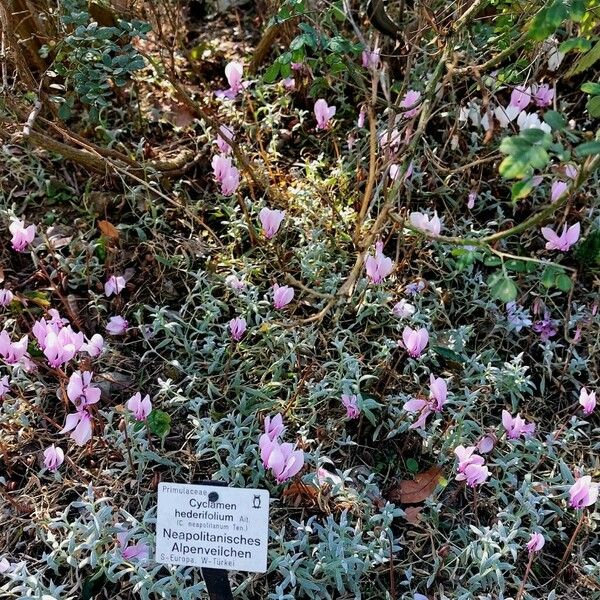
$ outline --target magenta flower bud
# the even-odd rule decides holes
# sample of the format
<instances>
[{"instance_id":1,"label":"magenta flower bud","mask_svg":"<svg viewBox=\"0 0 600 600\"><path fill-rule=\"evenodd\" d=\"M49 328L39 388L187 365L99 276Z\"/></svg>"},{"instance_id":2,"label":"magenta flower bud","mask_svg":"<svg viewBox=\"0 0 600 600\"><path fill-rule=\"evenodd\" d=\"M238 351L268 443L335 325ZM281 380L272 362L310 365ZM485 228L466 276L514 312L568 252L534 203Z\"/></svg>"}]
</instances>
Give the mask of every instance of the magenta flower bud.
<instances>
[{"instance_id":1,"label":"magenta flower bud","mask_svg":"<svg viewBox=\"0 0 600 600\"><path fill-rule=\"evenodd\" d=\"M111 335L120 335L124 334L127 330L128 326L128 321L120 316L112 316L109 320L106 326L106 331Z\"/></svg>"},{"instance_id":2,"label":"magenta flower bud","mask_svg":"<svg viewBox=\"0 0 600 600\"><path fill-rule=\"evenodd\" d=\"M59 447L56 448L54 444L44 450L44 467L50 471L55 472L59 469L62 464L64 460L64 454L63 450Z\"/></svg>"},{"instance_id":3,"label":"magenta flower bud","mask_svg":"<svg viewBox=\"0 0 600 600\"><path fill-rule=\"evenodd\" d=\"M424 328L420 328L416 330L406 326L403 331L403 346L411 357L416 358L420 356L427 345L429 340L429 336L428 331Z\"/></svg>"},{"instance_id":4,"label":"magenta flower bud","mask_svg":"<svg viewBox=\"0 0 600 600\"><path fill-rule=\"evenodd\" d=\"M540 533L536 532L532 533L530 539L526 545L530 554L536 553L540 552L543 547L545 543L545 537Z\"/></svg>"},{"instance_id":5,"label":"magenta flower bud","mask_svg":"<svg viewBox=\"0 0 600 600\"><path fill-rule=\"evenodd\" d=\"M14 297L13 293L9 290L7 289L4 289L0 290L0 306L5 307L7 306L13 301Z\"/></svg>"},{"instance_id":6,"label":"magenta flower bud","mask_svg":"<svg viewBox=\"0 0 600 600\"><path fill-rule=\"evenodd\" d=\"M259 218L261 222L263 233L267 239L271 239L277 233L286 214L286 212L281 210L272 210L265 207L259 212Z\"/></svg>"},{"instance_id":7,"label":"magenta flower bud","mask_svg":"<svg viewBox=\"0 0 600 600\"><path fill-rule=\"evenodd\" d=\"M577 479L570 489L569 492L570 497L569 504L572 508L581 509L595 504L598 498L600 484L592 482L591 477L589 476L584 476Z\"/></svg>"},{"instance_id":8,"label":"magenta flower bud","mask_svg":"<svg viewBox=\"0 0 600 600\"><path fill-rule=\"evenodd\" d=\"M586 388L582 387L580 391L579 403L583 408L584 415L588 416L593 412L596 406L596 391L588 392Z\"/></svg>"},{"instance_id":9,"label":"magenta flower bud","mask_svg":"<svg viewBox=\"0 0 600 600\"><path fill-rule=\"evenodd\" d=\"M336 106L328 106L326 100L322 99L318 99L315 103L314 108L314 112L317 122L317 129L324 130L329 129L331 120L336 112Z\"/></svg>"},{"instance_id":10,"label":"magenta flower bud","mask_svg":"<svg viewBox=\"0 0 600 600\"><path fill-rule=\"evenodd\" d=\"M231 334L232 339L236 341L240 341L246 330L247 326L245 319L241 317L236 317L229 322L229 327Z\"/></svg>"},{"instance_id":11,"label":"magenta flower bud","mask_svg":"<svg viewBox=\"0 0 600 600\"><path fill-rule=\"evenodd\" d=\"M25 226L24 220L13 219L9 226L9 230L12 235L11 243L14 250L20 252L24 251L31 243L35 237L36 229L35 225Z\"/></svg>"},{"instance_id":12,"label":"magenta flower bud","mask_svg":"<svg viewBox=\"0 0 600 600\"><path fill-rule=\"evenodd\" d=\"M152 411L152 406L149 395L147 395L142 399L141 393L137 392L127 401L127 408L133 413L136 420L141 421L145 421Z\"/></svg>"},{"instance_id":13,"label":"magenta flower bud","mask_svg":"<svg viewBox=\"0 0 600 600\"><path fill-rule=\"evenodd\" d=\"M294 289L288 286L280 286L276 284L273 287L274 292L273 297L273 304L275 309L281 309L291 302L294 296Z\"/></svg>"},{"instance_id":14,"label":"magenta flower bud","mask_svg":"<svg viewBox=\"0 0 600 600\"><path fill-rule=\"evenodd\" d=\"M361 411L357 403L357 395L349 395L343 394L341 397L341 401L343 405L346 409L346 417L349 419L355 419L359 417Z\"/></svg>"}]
</instances>

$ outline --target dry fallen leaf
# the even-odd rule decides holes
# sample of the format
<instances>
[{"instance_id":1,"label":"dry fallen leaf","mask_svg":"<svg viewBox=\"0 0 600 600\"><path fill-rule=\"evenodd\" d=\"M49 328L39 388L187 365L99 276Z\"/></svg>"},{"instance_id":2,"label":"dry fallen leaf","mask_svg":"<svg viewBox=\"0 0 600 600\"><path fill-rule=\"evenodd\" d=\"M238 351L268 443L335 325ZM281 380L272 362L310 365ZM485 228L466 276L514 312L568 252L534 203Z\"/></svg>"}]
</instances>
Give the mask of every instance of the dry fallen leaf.
<instances>
[{"instance_id":1,"label":"dry fallen leaf","mask_svg":"<svg viewBox=\"0 0 600 600\"><path fill-rule=\"evenodd\" d=\"M403 480L396 486L390 489L387 494L388 500L405 504L416 504L422 502L432 494L442 479L442 471L437 467L433 467L417 475L411 480Z\"/></svg>"},{"instance_id":2,"label":"dry fallen leaf","mask_svg":"<svg viewBox=\"0 0 600 600\"><path fill-rule=\"evenodd\" d=\"M418 524L421 520L421 513L424 507L420 506L410 506L405 509L405 517L407 522L413 525Z\"/></svg>"},{"instance_id":3,"label":"dry fallen leaf","mask_svg":"<svg viewBox=\"0 0 600 600\"><path fill-rule=\"evenodd\" d=\"M98 226L103 236L116 240L120 239L119 238L119 232L116 227L106 220L98 220Z\"/></svg>"}]
</instances>

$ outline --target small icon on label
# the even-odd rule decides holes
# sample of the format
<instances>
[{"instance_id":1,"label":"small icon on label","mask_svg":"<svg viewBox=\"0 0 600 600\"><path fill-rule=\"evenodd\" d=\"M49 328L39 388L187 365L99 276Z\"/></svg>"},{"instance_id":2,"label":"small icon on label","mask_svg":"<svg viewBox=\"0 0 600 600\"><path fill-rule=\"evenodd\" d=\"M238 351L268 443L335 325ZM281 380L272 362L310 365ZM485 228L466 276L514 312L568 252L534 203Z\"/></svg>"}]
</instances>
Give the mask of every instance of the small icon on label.
<instances>
[{"instance_id":1,"label":"small icon on label","mask_svg":"<svg viewBox=\"0 0 600 600\"><path fill-rule=\"evenodd\" d=\"M254 495L253 502L253 508L258 509L261 507L261 496L259 495Z\"/></svg>"}]
</instances>

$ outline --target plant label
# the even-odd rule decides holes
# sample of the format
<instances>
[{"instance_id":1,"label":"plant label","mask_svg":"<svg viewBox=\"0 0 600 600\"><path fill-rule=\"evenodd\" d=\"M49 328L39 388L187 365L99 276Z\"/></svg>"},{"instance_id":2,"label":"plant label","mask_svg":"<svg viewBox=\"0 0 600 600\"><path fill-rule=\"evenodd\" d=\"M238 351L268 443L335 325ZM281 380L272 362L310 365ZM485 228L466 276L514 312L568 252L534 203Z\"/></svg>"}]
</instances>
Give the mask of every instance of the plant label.
<instances>
[{"instance_id":1,"label":"plant label","mask_svg":"<svg viewBox=\"0 0 600 600\"><path fill-rule=\"evenodd\" d=\"M267 570L267 559L269 508L269 491L259 489L235 488L207 485L196 485L160 482L158 489L158 504L156 530L156 559L158 563L216 569L244 571L262 573Z\"/></svg>"}]
</instances>

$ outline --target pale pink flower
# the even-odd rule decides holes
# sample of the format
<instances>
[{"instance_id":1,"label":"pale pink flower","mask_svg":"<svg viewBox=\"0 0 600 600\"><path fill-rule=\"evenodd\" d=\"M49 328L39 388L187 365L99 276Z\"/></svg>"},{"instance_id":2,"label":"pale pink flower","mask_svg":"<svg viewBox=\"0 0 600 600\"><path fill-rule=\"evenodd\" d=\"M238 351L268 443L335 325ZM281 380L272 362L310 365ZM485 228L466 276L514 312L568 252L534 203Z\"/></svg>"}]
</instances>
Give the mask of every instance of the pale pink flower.
<instances>
[{"instance_id":1,"label":"pale pink flower","mask_svg":"<svg viewBox=\"0 0 600 600\"><path fill-rule=\"evenodd\" d=\"M400 175L400 167L399 165L394 163L390 165L389 172L389 176L392 181L397 181Z\"/></svg>"},{"instance_id":2,"label":"pale pink flower","mask_svg":"<svg viewBox=\"0 0 600 600\"><path fill-rule=\"evenodd\" d=\"M229 322L229 327L232 339L235 341L240 341L245 332L247 328L246 320L242 317L236 317Z\"/></svg>"},{"instance_id":3,"label":"pale pink flower","mask_svg":"<svg viewBox=\"0 0 600 600\"><path fill-rule=\"evenodd\" d=\"M499 124L501 128L507 128L510 124L521 112L519 108L509 104L507 107L497 106L494 111L494 115Z\"/></svg>"},{"instance_id":4,"label":"pale pink flower","mask_svg":"<svg viewBox=\"0 0 600 600\"><path fill-rule=\"evenodd\" d=\"M600 484L592 482L591 477L589 476L584 476L577 479L570 489L569 492L570 497L569 504L572 508L579 509L595 504L598 498Z\"/></svg>"},{"instance_id":5,"label":"pale pink flower","mask_svg":"<svg viewBox=\"0 0 600 600\"><path fill-rule=\"evenodd\" d=\"M278 231L286 215L286 211L278 210L272 210L264 206L259 213L259 218L261 222L263 233L267 239L271 239Z\"/></svg>"},{"instance_id":6,"label":"pale pink flower","mask_svg":"<svg viewBox=\"0 0 600 600\"><path fill-rule=\"evenodd\" d=\"M380 147L386 154L391 155L397 152L402 142L402 138L400 132L395 128L391 130L387 129L379 134L379 143Z\"/></svg>"},{"instance_id":7,"label":"pale pink flower","mask_svg":"<svg viewBox=\"0 0 600 600\"><path fill-rule=\"evenodd\" d=\"M520 110L524 110L530 104L531 100L531 88L524 86L518 86L513 89L511 95L510 106L516 107Z\"/></svg>"},{"instance_id":8,"label":"pale pink flower","mask_svg":"<svg viewBox=\"0 0 600 600\"><path fill-rule=\"evenodd\" d=\"M403 318L409 317L415 314L417 308L406 300L402 299L393 306L393 313L396 317Z\"/></svg>"},{"instance_id":9,"label":"pale pink flower","mask_svg":"<svg viewBox=\"0 0 600 600\"><path fill-rule=\"evenodd\" d=\"M97 358L102 352L104 348L104 341L103 337L99 334L94 334L90 339L86 338L86 343L83 344L80 349L88 353L91 358Z\"/></svg>"},{"instance_id":10,"label":"pale pink flower","mask_svg":"<svg viewBox=\"0 0 600 600\"><path fill-rule=\"evenodd\" d=\"M15 365L21 361L26 355L28 343L28 336L26 335L16 342L11 342L10 336L6 331L0 332L0 355L8 365Z\"/></svg>"},{"instance_id":11,"label":"pale pink flower","mask_svg":"<svg viewBox=\"0 0 600 600\"><path fill-rule=\"evenodd\" d=\"M3 558L0 558L0 574L2 574L10 572L14 567L14 565L9 562L5 557L1 557Z\"/></svg>"},{"instance_id":12,"label":"pale pink flower","mask_svg":"<svg viewBox=\"0 0 600 600\"><path fill-rule=\"evenodd\" d=\"M502 422L507 434L508 439L517 439L522 436L526 438L531 436L535 431L535 423L527 423L518 413L516 417L512 417L508 411L504 410L502 412Z\"/></svg>"},{"instance_id":13,"label":"pale pink flower","mask_svg":"<svg viewBox=\"0 0 600 600\"><path fill-rule=\"evenodd\" d=\"M357 402L357 395L351 395L343 394L341 397L341 401L343 405L346 409L346 417L349 419L355 419L359 417L360 413L360 409Z\"/></svg>"},{"instance_id":14,"label":"pale pink flower","mask_svg":"<svg viewBox=\"0 0 600 600\"><path fill-rule=\"evenodd\" d=\"M272 441L275 440L285 432L285 427L283 421L283 416L279 413L272 418L268 415L265 419L264 424L265 435Z\"/></svg>"},{"instance_id":15,"label":"pale pink flower","mask_svg":"<svg viewBox=\"0 0 600 600\"><path fill-rule=\"evenodd\" d=\"M235 275L230 275L225 278L225 283L231 287L235 292L241 292L247 289L247 284L243 280L239 278Z\"/></svg>"},{"instance_id":16,"label":"pale pink flower","mask_svg":"<svg viewBox=\"0 0 600 600\"><path fill-rule=\"evenodd\" d=\"M215 155L211 162L215 179L218 183L222 183L232 167L232 161L231 157L222 154L220 155Z\"/></svg>"},{"instance_id":17,"label":"pale pink flower","mask_svg":"<svg viewBox=\"0 0 600 600\"><path fill-rule=\"evenodd\" d=\"M120 316L112 316L109 320L106 326L106 331L111 335L120 335L124 334L127 330L129 324L127 320Z\"/></svg>"},{"instance_id":18,"label":"pale pink flower","mask_svg":"<svg viewBox=\"0 0 600 600\"><path fill-rule=\"evenodd\" d=\"M411 357L416 358L420 356L427 345L429 340L429 335L426 328L413 329L407 326L403 330L402 338L403 346Z\"/></svg>"},{"instance_id":19,"label":"pale pink flower","mask_svg":"<svg viewBox=\"0 0 600 600\"><path fill-rule=\"evenodd\" d=\"M417 228L430 233L433 235L439 235L442 227L441 221L437 214L437 211L434 211L434 216L430 219L428 215L418 212L414 212L410 213L409 221L413 227Z\"/></svg>"},{"instance_id":20,"label":"pale pink flower","mask_svg":"<svg viewBox=\"0 0 600 600\"><path fill-rule=\"evenodd\" d=\"M45 468L52 472L56 472L62 464L64 460L64 454L63 450L59 447L57 447L53 444L44 450L44 464Z\"/></svg>"},{"instance_id":21,"label":"pale pink flower","mask_svg":"<svg viewBox=\"0 0 600 600\"><path fill-rule=\"evenodd\" d=\"M314 112L317 122L317 129L324 130L328 129L330 126L330 122L336 112L336 106L328 106L326 100L322 99L318 99L315 103L314 108Z\"/></svg>"},{"instance_id":22,"label":"pale pink flower","mask_svg":"<svg viewBox=\"0 0 600 600\"><path fill-rule=\"evenodd\" d=\"M540 533L536 532L531 534L530 539L526 545L529 552L531 554L540 552L543 547L545 543L545 537Z\"/></svg>"},{"instance_id":23,"label":"pale pink flower","mask_svg":"<svg viewBox=\"0 0 600 600\"><path fill-rule=\"evenodd\" d=\"M368 49L363 50L361 57L362 66L375 71L379 68L380 64L380 49L376 47L371 51Z\"/></svg>"},{"instance_id":24,"label":"pale pink flower","mask_svg":"<svg viewBox=\"0 0 600 600\"><path fill-rule=\"evenodd\" d=\"M569 178L573 180L577 179L578 173L578 169L575 165L571 164L567 164L564 168L565 175Z\"/></svg>"},{"instance_id":25,"label":"pale pink flower","mask_svg":"<svg viewBox=\"0 0 600 600\"><path fill-rule=\"evenodd\" d=\"M441 378L436 378L432 373L430 376L430 394L428 400L416 398L410 400L403 405L404 410L411 413L419 413L419 418L409 427L412 429L424 427L428 416L435 412L441 412L447 400L447 385L445 380Z\"/></svg>"},{"instance_id":26,"label":"pale pink flower","mask_svg":"<svg viewBox=\"0 0 600 600\"><path fill-rule=\"evenodd\" d=\"M291 478L301 470L304 464L304 454L302 450L297 450L295 445L288 443L279 444L278 441L266 438L261 447L261 458L265 467L271 470L279 484ZM261 436L262 441L267 436Z\"/></svg>"},{"instance_id":27,"label":"pale pink flower","mask_svg":"<svg viewBox=\"0 0 600 600\"><path fill-rule=\"evenodd\" d=\"M552 183L551 190L551 196L550 200L552 203L557 201L564 194L568 188L568 183L558 180Z\"/></svg>"},{"instance_id":28,"label":"pale pink flower","mask_svg":"<svg viewBox=\"0 0 600 600\"><path fill-rule=\"evenodd\" d=\"M126 281L124 277L112 275L106 282L104 288L106 297L110 297L112 295L118 295L121 291L125 289L126 285Z\"/></svg>"},{"instance_id":29,"label":"pale pink flower","mask_svg":"<svg viewBox=\"0 0 600 600\"><path fill-rule=\"evenodd\" d=\"M291 302L294 296L294 289L288 286L279 286L278 284L274 284L273 288L274 292L273 297L273 304L275 309L281 309Z\"/></svg>"},{"instance_id":30,"label":"pale pink flower","mask_svg":"<svg viewBox=\"0 0 600 600\"><path fill-rule=\"evenodd\" d=\"M459 462L457 469L458 473L456 477L456 481L466 481L469 487L474 487L485 482L490 474L483 458L475 453L476 446L465 447L461 445L454 450Z\"/></svg>"},{"instance_id":31,"label":"pale pink flower","mask_svg":"<svg viewBox=\"0 0 600 600\"><path fill-rule=\"evenodd\" d=\"M392 273L395 267L393 260L383 254L383 243L379 241L375 246L375 255L368 254L365 259L365 264L367 275L373 284L380 284L388 275Z\"/></svg>"},{"instance_id":32,"label":"pale pink flower","mask_svg":"<svg viewBox=\"0 0 600 600\"><path fill-rule=\"evenodd\" d=\"M5 307L7 306L13 301L14 297L13 293L9 290L7 289L4 289L0 290L0 306Z\"/></svg>"},{"instance_id":33,"label":"pale pink flower","mask_svg":"<svg viewBox=\"0 0 600 600\"><path fill-rule=\"evenodd\" d=\"M588 392L586 388L582 387L580 391L579 403L583 408L583 413L587 416L591 414L594 410L597 404L596 395L596 391Z\"/></svg>"},{"instance_id":34,"label":"pale pink flower","mask_svg":"<svg viewBox=\"0 0 600 600\"><path fill-rule=\"evenodd\" d=\"M495 436L491 433L482 437L479 441L477 445L477 450L482 453L488 453L492 451L497 441Z\"/></svg>"},{"instance_id":35,"label":"pale pink flower","mask_svg":"<svg viewBox=\"0 0 600 600\"><path fill-rule=\"evenodd\" d=\"M469 487L474 487L483 484L487 480L490 475L488 467L484 465L474 464L470 464L465 468L464 475L466 482Z\"/></svg>"},{"instance_id":36,"label":"pale pink flower","mask_svg":"<svg viewBox=\"0 0 600 600\"><path fill-rule=\"evenodd\" d=\"M359 128L363 128L365 123L366 113L365 109L361 108L357 122L357 127Z\"/></svg>"},{"instance_id":37,"label":"pale pink flower","mask_svg":"<svg viewBox=\"0 0 600 600\"><path fill-rule=\"evenodd\" d=\"M77 333L72 330L71 326L65 326L57 330L57 327L48 324L45 336L43 342L43 352L47 359L50 366L54 368L61 366L71 360L82 347L84 343L84 336L82 332Z\"/></svg>"},{"instance_id":38,"label":"pale pink flower","mask_svg":"<svg viewBox=\"0 0 600 600\"><path fill-rule=\"evenodd\" d=\"M419 413L419 417L415 422L410 425L410 429L420 428L424 427L428 416L432 413L431 405L430 402L424 399L414 398L405 403L403 406L404 410L410 413Z\"/></svg>"},{"instance_id":39,"label":"pale pink flower","mask_svg":"<svg viewBox=\"0 0 600 600\"><path fill-rule=\"evenodd\" d=\"M92 420L87 408L83 408L75 413L68 414L66 417L65 426L59 433L66 433L71 432L70 436L78 445L82 446L90 440L92 436Z\"/></svg>"},{"instance_id":40,"label":"pale pink flower","mask_svg":"<svg viewBox=\"0 0 600 600\"><path fill-rule=\"evenodd\" d=\"M9 226L9 230L12 235L11 243L14 250L20 252L24 251L31 243L35 237L36 229L35 225L25 226L24 220L13 219Z\"/></svg>"},{"instance_id":41,"label":"pale pink flower","mask_svg":"<svg viewBox=\"0 0 600 600\"><path fill-rule=\"evenodd\" d=\"M79 409L96 403L100 400L101 390L97 387L93 386L91 382L93 373L86 371L75 371L70 377L67 387L67 395L70 401Z\"/></svg>"},{"instance_id":42,"label":"pale pink flower","mask_svg":"<svg viewBox=\"0 0 600 600\"><path fill-rule=\"evenodd\" d=\"M411 161L408 166L404 175L404 181L408 180L412 177L414 170L414 165L413 161Z\"/></svg>"},{"instance_id":43,"label":"pale pink flower","mask_svg":"<svg viewBox=\"0 0 600 600\"><path fill-rule=\"evenodd\" d=\"M128 545L127 535L127 531L120 531L116 536L124 559L127 560L145 561L149 559L150 551L149 546L145 543L141 541Z\"/></svg>"},{"instance_id":44,"label":"pale pink flower","mask_svg":"<svg viewBox=\"0 0 600 600\"><path fill-rule=\"evenodd\" d=\"M225 75L229 85L229 89L225 90L220 90L216 92L216 97L223 98L233 99L250 84L243 81L243 66L240 62L232 61L225 66Z\"/></svg>"},{"instance_id":45,"label":"pale pink flower","mask_svg":"<svg viewBox=\"0 0 600 600\"><path fill-rule=\"evenodd\" d=\"M528 113L522 110L519 114L517 121L520 131L523 131L527 129L540 129L546 133L550 133L551 129L550 125L540 120L540 119L537 113Z\"/></svg>"},{"instance_id":46,"label":"pale pink flower","mask_svg":"<svg viewBox=\"0 0 600 600\"><path fill-rule=\"evenodd\" d=\"M222 155L226 155L230 153L232 149L228 141L235 139L234 138L234 131L225 125L221 125L215 141L217 145L219 151Z\"/></svg>"},{"instance_id":47,"label":"pale pink flower","mask_svg":"<svg viewBox=\"0 0 600 600\"><path fill-rule=\"evenodd\" d=\"M136 392L127 402L127 408L133 413L136 420L141 421L145 421L152 411L152 406L149 395L145 395L143 399L140 392Z\"/></svg>"},{"instance_id":48,"label":"pale pink flower","mask_svg":"<svg viewBox=\"0 0 600 600\"><path fill-rule=\"evenodd\" d=\"M535 103L538 107L546 107L551 105L554 98L555 91L547 84L543 84L534 87L534 94L533 98Z\"/></svg>"},{"instance_id":49,"label":"pale pink flower","mask_svg":"<svg viewBox=\"0 0 600 600\"><path fill-rule=\"evenodd\" d=\"M555 250L568 251L578 241L580 234L580 223L576 223L569 227L566 223L564 226L563 231L559 237L551 227L544 227L540 230L543 236L547 241L545 248L548 250Z\"/></svg>"},{"instance_id":50,"label":"pale pink flower","mask_svg":"<svg viewBox=\"0 0 600 600\"><path fill-rule=\"evenodd\" d=\"M221 183L221 194L225 196L229 196L233 194L238 189L240 182L240 172L236 167L232 166L226 175Z\"/></svg>"},{"instance_id":51,"label":"pale pink flower","mask_svg":"<svg viewBox=\"0 0 600 600\"><path fill-rule=\"evenodd\" d=\"M471 191L468 195L467 208L471 209L470 210L474 208L477 197L477 193L475 191Z\"/></svg>"},{"instance_id":52,"label":"pale pink flower","mask_svg":"<svg viewBox=\"0 0 600 600\"><path fill-rule=\"evenodd\" d=\"M0 378L0 399L2 399L10 390L9 377L10 376L6 375Z\"/></svg>"},{"instance_id":53,"label":"pale pink flower","mask_svg":"<svg viewBox=\"0 0 600 600\"><path fill-rule=\"evenodd\" d=\"M417 106L419 102L421 97L421 93L417 91L413 90L408 90L401 102L399 103L400 108L406 109L403 115L406 118L410 118L416 116L419 112L419 107Z\"/></svg>"},{"instance_id":54,"label":"pale pink flower","mask_svg":"<svg viewBox=\"0 0 600 600\"><path fill-rule=\"evenodd\" d=\"M432 408L435 412L440 412L447 401L447 383L445 379L441 378L436 378L432 373L430 376L430 396Z\"/></svg>"}]
</instances>

